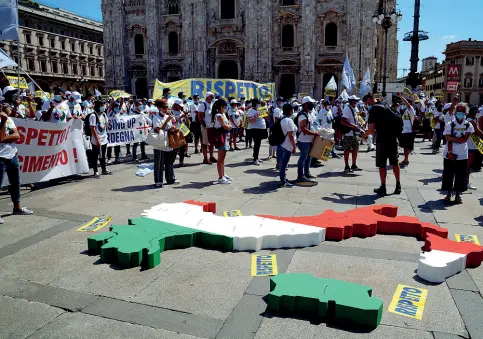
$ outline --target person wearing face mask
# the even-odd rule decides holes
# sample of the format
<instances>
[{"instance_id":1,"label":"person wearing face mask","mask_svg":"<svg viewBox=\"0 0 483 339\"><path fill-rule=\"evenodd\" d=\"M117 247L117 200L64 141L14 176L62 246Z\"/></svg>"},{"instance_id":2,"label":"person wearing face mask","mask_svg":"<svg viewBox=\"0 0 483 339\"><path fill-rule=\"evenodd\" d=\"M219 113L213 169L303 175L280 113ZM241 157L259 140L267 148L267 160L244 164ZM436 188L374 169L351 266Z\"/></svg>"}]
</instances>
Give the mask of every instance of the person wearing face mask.
<instances>
[{"instance_id":1,"label":"person wearing face mask","mask_svg":"<svg viewBox=\"0 0 483 339\"><path fill-rule=\"evenodd\" d=\"M444 116L443 115L443 107L444 107L442 103L437 104L437 108L434 113L433 117L434 129L435 137L435 141L432 146L433 150L433 154L437 154L440 150L443 133L443 128L442 124Z\"/></svg>"},{"instance_id":2,"label":"person wearing face mask","mask_svg":"<svg viewBox=\"0 0 483 339\"><path fill-rule=\"evenodd\" d=\"M53 100L47 100L43 102L41 116L39 120L46 122L55 123L65 123L71 117L69 107L64 103L61 94L57 94L53 96Z\"/></svg>"},{"instance_id":3,"label":"person wearing face mask","mask_svg":"<svg viewBox=\"0 0 483 339\"><path fill-rule=\"evenodd\" d=\"M445 203L451 203L452 191L454 190L456 194L454 204L462 204L461 194L467 190L467 181L468 146L467 141L472 133L475 131L472 124L466 120L467 105L463 103L458 103L456 107L455 121L447 124L443 133L447 141L443 154L444 160L442 190L447 191L447 195L444 199ZM449 109L454 110L453 107Z\"/></svg>"},{"instance_id":4,"label":"person wearing face mask","mask_svg":"<svg viewBox=\"0 0 483 339\"><path fill-rule=\"evenodd\" d=\"M140 143L141 153L141 160L149 160L149 158L146 154L145 149L146 142L143 142L139 143L134 143L132 149L133 162L138 162L137 151L137 149ZM144 117L144 106L141 100L137 100L136 102L132 104L131 109L131 115L143 115Z\"/></svg>"},{"instance_id":5,"label":"person wearing face mask","mask_svg":"<svg viewBox=\"0 0 483 339\"><path fill-rule=\"evenodd\" d=\"M403 129L400 137L399 138L399 144L404 150L404 160L398 164L402 167L409 165L409 154L413 151L414 147L414 143L416 134L414 131L414 121L416 113L413 107L408 100L406 100L401 94L399 97L403 102L404 104L400 106L400 111L403 122Z\"/></svg>"},{"instance_id":6,"label":"person wearing face mask","mask_svg":"<svg viewBox=\"0 0 483 339\"><path fill-rule=\"evenodd\" d=\"M198 117L199 99L199 95L195 94L193 97L193 103L190 107L191 131L193 134L195 147L195 151L194 154L198 154L200 153L199 148L199 146L201 138L201 124Z\"/></svg>"},{"instance_id":7,"label":"person wearing face mask","mask_svg":"<svg viewBox=\"0 0 483 339\"><path fill-rule=\"evenodd\" d=\"M76 119L82 119L82 109L80 104L82 103L81 96L82 95L78 92L73 91L75 92L70 93L71 92L65 92L71 94L68 96L67 105L69 108L70 115L69 119L73 118Z\"/></svg>"},{"instance_id":8,"label":"person wearing face mask","mask_svg":"<svg viewBox=\"0 0 483 339\"><path fill-rule=\"evenodd\" d=\"M114 154L115 158L114 163L118 165L121 161L120 160L120 156L121 146L117 145L119 146L112 146L107 148L107 164L111 163L112 154L112 150L114 147ZM120 102L112 100L106 112L108 118L114 118L118 117L119 111L119 103Z\"/></svg>"},{"instance_id":9,"label":"person wearing face mask","mask_svg":"<svg viewBox=\"0 0 483 339\"><path fill-rule=\"evenodd\" d=\"M259 158L259 153L261 145L261 141L268 138L268 134L267 130L266 121L269 117L260 117L257 109L260 101L256 98L252 100L252 108L248 112L248 121L249 123L248 128L254 143L253 152L253 158L254 164L258 166L261 162Z\"/></svg>"},{"instance_id":10,"label":"person wearing face mask","mask_svg":"<svg viewBox=\"0 0 483 339\"><path fill-rule=\"evenodd\" d=\"M113 173L106 169L106 154L108 141L107 132L109 124L108 118L106 112L106 105L100 101L95 101L94 106L94 113L89 115L89 123L91 131L92 156L91 161L91 165L94 171L94 177L97 179L101 179L98 170L98 159L100 159L100 163L103 175L109 175Z\"/></svg>"},{"instance_id":11,"label":"person wearing face mask","mask_svg":"<svg viewBox=\"0 0 483 339\"><path fill-rule=\"evenodd\" d=\"M187 125L187 115L185 115L184 110L183 100L179 98L174 101L171 112L174 117L173 126L174 126L179 129L179 127L183 124ZM178 149L179 163L179 167L184 167L184 161L186 150L186 144L185 144Z\"/></svg>"}]
</instances>

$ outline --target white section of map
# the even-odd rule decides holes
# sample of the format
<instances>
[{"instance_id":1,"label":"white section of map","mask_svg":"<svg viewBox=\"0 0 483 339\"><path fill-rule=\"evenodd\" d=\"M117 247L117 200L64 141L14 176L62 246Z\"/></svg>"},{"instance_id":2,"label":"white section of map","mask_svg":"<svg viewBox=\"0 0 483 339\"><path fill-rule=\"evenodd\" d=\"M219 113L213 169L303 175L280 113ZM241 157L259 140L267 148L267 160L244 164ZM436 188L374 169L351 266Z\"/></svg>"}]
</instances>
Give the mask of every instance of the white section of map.
<instances>
[{"instance_id":1,"label":"white section of map","mask_svg":"<svg viewBox=\"0 0 483 339\"><path fill-rule=\"evenodd\" d=\"M185 203L165 203L153 207L145 211L141 214L145 217L203 231L230 237L234 238L234 250L243 251L253 250L258 251L262 249L293 248L314 246L325 240L325 229L312 226L253 216L227 217L218 216L208 212L203 212L202 206L198 206Z\"/></svg>"},{"instance_id":2,"label":"white section of map","mask_svg":"<svg viewBox=\"0 0 483 339\"><path fill-rule=\"evenodd\" d=\"M431 250L433 251L421 253L420 258L418 262L417 275L421 278L429 282L436 283L440 283L445 281L445 279L462 271L466 268L466 255L457 253L435 250Z\"/></svg>"}]
</instances>

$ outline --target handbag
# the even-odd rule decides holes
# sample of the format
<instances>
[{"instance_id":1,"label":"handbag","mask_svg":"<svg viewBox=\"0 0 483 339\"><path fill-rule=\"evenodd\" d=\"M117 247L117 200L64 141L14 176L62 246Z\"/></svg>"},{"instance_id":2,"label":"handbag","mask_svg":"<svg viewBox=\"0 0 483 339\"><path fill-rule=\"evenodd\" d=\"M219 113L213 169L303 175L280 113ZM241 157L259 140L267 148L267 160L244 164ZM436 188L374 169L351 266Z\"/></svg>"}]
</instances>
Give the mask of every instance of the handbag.
<instances>
[{"instance_id":1,"label":"handbag","mask_svg":"<svg viewBox=\"0 0 483 339\"><path fill-rule=\"evenodd\" d=\"M156 133L153 128L150 133L149 132L146 139L146 143L153 146L154 149L163 150L167 150L169 146L168 141L167 132L163 130L161 130L157 133Z\"/></svg>"},{"instance_id":2,"label":"handbag","mask_svg":"<svg viewBox=\"0 0 483 339\"><path fill-rule=\"evenodd\" d=\"M185 137L183 135L181 131L177 130L173 132L168 134L169 146L170 147L174 149L178 149L183 146L186 145Z\"/></svg>"}]
</instances>

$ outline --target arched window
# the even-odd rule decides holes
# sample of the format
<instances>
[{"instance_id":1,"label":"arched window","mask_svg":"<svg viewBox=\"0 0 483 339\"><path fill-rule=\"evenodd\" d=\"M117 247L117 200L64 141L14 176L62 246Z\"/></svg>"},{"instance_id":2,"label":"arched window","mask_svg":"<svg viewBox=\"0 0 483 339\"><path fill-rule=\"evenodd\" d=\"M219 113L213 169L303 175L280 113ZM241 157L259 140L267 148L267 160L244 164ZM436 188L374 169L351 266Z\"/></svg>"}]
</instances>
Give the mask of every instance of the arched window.
<instances>
[{"instance_id":1,"label":"arched window","mask_svg":"<svg viewBox=\"0 0 483 339\"><path fill-rule=\"evenodd\" d=\"M338 42L338 28L336 24L331 22L326 25L325 34L325 45L328 46L337 46Z\"/></svg>"},{"instance_id":2,"label":"arched window","mask_svg":"<svg viewBox=\"0 0 483 339\"><path fill-rule=\"evenodd\" d=\"M176 32L170 32L168 38L168 45L169 54L172 55L177 55L178 53L179 48L178 35Z\"/></svg>"},{"instance_id":3,"label":"arched window","mask_svg":"<svg viewBox=\"0 0 483 339\"><path fill-rule=\"evenodd\" d=\"M235 1L237 0L220 0L221 14L221 19L231 19L235 18Z\"/></svg>"},{"instance_id":4,"label":"arched window","mask_svg":"<svg viewBox=\"0 0 483 339\"><path fill-rule=\"evenodd\" d=\"M291 25L284 25L282 29L282 47L285 48L290 48L294 47L294 27Z\"/></svg>"},{"instance_id":5,"label":"arched window","mask_svg":"<svg viewBox=\"0 0 483 339\"><path fill-rule=\"evenodd\" d=\"M135 54L145 54L144 45L144 37L140 34L136 34L134 38L135 52Z\"/></svg>"},{"instance_id":6,"label":"arched window","mask_svg":"<svg viewBox=\"0 0 483 339\"><path fill-rule=\"evenodd\" d=\"M180 10L179 9L179 0L168 0L167 3L167 11L169 15L174 15L179 14Z\"/></svg>"}]
</instances>

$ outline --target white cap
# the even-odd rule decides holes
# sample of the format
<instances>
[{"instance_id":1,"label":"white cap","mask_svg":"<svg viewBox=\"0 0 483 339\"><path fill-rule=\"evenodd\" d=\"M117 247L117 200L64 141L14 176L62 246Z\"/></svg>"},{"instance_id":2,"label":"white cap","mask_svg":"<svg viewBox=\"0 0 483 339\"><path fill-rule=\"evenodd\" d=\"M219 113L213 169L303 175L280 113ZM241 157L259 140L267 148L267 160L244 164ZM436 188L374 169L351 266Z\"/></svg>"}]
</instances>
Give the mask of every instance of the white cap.
<instances>
[{"instance_id":1,"label":"white cap","mask_svg":"<svg viewBox=\"0 0 483 339\"><path fill-rule=\"evenodd\" d=\"M177 98L176 100L175 98L173 105L176 104L177 104L182 107L184 107L183 102L183 100L179 98Z\"/></svg>"},{"instance_id":2,"label":"white cap","mask_svg":"<svg viewBox=\"0 0 483 339\"><path fill-rule=\"evenodd\" d=\"M23 92L18 96L21 98L25 97L28 95L24 92Z\"/></svg>"},{"instance_id":3,"label":"white cap","mask_svg":"<svg viewBox=\"0 0 483 339\"><path fill-rule=\"evenodd\" d=\"M348 100L351 101L353 100L358 101L361 99L355 95L353 95L349 97Z\"/></svg>"},{"instance_id":4,"label":"white cap","mask_svg":"<svg viewBox=\"0 0 483 339\"><path fill-rule=\"evenodd\" d=\"M207 92L206 94L206 98L210 97L210 96L214 97L214 93L212 92Z\"/></svg>"},{"instance_id":5,"label":"white cap","mask_svg":"<svg viewBox=\"0 0 483 339\"><path fill-rule=\"evenodd\" d=\"M316 103L316 101L312 98L309 96L307 96L303 98L302 101L302 105L306 103Z\"/></svg>"},{"instance_id":6,"label":"white cap","mask_svg":"<svg viewBox=\"0 0 483 339\"><path fill-rule=\"evenodd\" d=\"M73 96L74 101L76 101L78 103L82 103L81 97L82 97L80 93L75 91L71 93L72 98Z\"/></svg>"},{"instance_id":7,"label":"white cap","mask_svg":"<svg viewBox=\"0 0 483 339\"><path fill-rule=\"evenodd\" d=\"M301 105L296 101L295 100L292 104L292 107L297 107Z\"/></svg>"},{"instance_id":8,"label":"white cap","mask_svg":"<svg viewBox=\"0 0 483 339\"><path fill-rule=\"evenodd\" d=\"M69 96L73 94L73 93L77 93L75 92L66 91L65 94L67 96Z\"/></svg>"},{"instance_id":9,"label":"white cap","mask_svg":"<svg viewBox=\"0 0 483 339\"><path fill-rule=\"evenodd\" d=\"M451 107L451 103L448 103L444 105L443 110L446 110L450 108Z\"/></svg>"},{"instance_id":10,"label":"white cap","mask_svg":"<svg viewBox=\"0 0 483 339\"><path fill-rule=\"evenodd\" d=\"M236 99L232 99L230 103L231 104L238 104L238 101Z\"/></svg>"},{"instance_id":11,"label":"white cap","mask_svg":"<svg viewBox=\"0 0 483 339\"><path fill-rule=\"evenodd\" d=\"M154 103L154 100L152 99L148 99L147 102L150 103Z\"/></svg>"},{"instance_id":12,"label":"white cap","mask_svg":"<svg viewBox=\"0 0 483 339\"><path fill-rule=\"evenodd\" d=\"M7 92L17 90L15 87L11 86L6 86L3 90L3 94L6 94Z\"/></svg>"}]
</instances>

